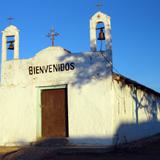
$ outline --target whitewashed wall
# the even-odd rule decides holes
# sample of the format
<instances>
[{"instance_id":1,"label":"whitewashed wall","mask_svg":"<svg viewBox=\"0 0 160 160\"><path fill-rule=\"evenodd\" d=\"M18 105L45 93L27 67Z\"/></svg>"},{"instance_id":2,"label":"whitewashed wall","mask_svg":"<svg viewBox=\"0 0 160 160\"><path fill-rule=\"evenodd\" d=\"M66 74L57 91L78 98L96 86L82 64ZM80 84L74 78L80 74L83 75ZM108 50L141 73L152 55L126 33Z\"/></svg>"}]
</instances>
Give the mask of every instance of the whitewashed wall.
<instances>
[{"instance_id":1,"label":"whitewashed wall","mask_svg":"<svg viewBox=\"0 0 160 160\"><path fill-rule=\"evenodd\" d=\"M28 141L30 140L34 140L34 138L36 134L36 108L34 107L34 103L33 98L31 101L31 97L35 98L33 94L34 93L32 87L28 86L24 87L13 86L10 86L6 87L0 87L0 138L0 145L11 145L24 144Z\"/></svg>"},{"instance_id":2,"label":"whitewashed wall","mask_svg":"<svg viewBox=\"0 0 160 160\"><path fill-rule=\"evenodd\" d=\"M106 56L108 60L111 60L111 56L106 52L102 53L98 52L90 52L75 54L71 54L62 48L60 47L50 47L37 53L35 57L29 59L5 61L2 64L0 95L0 145L22 145L36 140L36 139L41 137L41 109L40 92L42 88L50 88L61 87L67 84L68 92L69 139L72 143L79 144L115 144L127 142L158 133L160 129L159 121L160 117L160 98L152 94L135 87L129 87L128 85L112 80L111 66L105 61L104 56ZM71 63L75 62L75 69L67 71L30 75L28 70L29 66L43 66L54 64Z\"/></svg>"},{"instance_id":3,"label":"whitewashed wall","mask_svg":"<svg viewBox=\"0 0 160 160\"><path fill-rule=\"evenodd\" d=\"M131 87L124 83L120 82L118 84L118 82L114 80L112 86L114 87L112 87L114 94L114 116L113 121L114 131L113 129L114 137L113 142L114 144L123 143L139 139L145 137L153 135L160 132L160 97L152 94L141 89L139 89L135 87Z\"/></svg>"},{"instance_id":4,"label":"whitewashed wall","mask_svg":"<svg viewBox=\"0 0 160 160\"><path fill-rule=\"evenodd\" d=\"M6 61L2 63L2 69L0 93L1 100L0 101L0 145L21 145L35 140L41 136L41 113L39 92L41 88L49 87L52 88L67 84L68 88L68 97L69 131L69 138L72 143L99 144L111 144L112 142L111 136L113 128L112 122L113 112L113 100L112 102L113 93L111 89L112 78L111 73L111 68L110 64L107 64L103 56L105 56L109 59L112 57L106 53L102 56L100 52L92 52L76 54L69 54L67 51L60 47L50 47L36 54L36 56L32 58L23 60L16 60ZM75 69L67 71L50 73L29 75L29 71L28 70L29 66L39 66L63 63L75 62Z\"/></svg>"}]
</instances>

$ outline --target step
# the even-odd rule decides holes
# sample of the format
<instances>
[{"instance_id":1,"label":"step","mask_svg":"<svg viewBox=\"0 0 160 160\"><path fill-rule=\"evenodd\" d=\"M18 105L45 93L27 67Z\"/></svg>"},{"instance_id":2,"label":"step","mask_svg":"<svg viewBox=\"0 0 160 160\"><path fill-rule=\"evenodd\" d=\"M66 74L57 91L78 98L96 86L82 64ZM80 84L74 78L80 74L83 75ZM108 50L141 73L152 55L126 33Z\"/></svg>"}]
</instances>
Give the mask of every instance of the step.
<instances>
[{"instance_id":1,"label":"step","mask_svg":"<svg viewBox=\"0 0 160 160\"><path fill-rule=\"evenodd\" d=\"M35 142L34 142L30 145L34 146L39 147L57 147L69 145L69 142L67 138L60 138L62 137L58 138L60 137L55 138L49 137L51 138L44 138Z\"/></svg>"}]
</instances>

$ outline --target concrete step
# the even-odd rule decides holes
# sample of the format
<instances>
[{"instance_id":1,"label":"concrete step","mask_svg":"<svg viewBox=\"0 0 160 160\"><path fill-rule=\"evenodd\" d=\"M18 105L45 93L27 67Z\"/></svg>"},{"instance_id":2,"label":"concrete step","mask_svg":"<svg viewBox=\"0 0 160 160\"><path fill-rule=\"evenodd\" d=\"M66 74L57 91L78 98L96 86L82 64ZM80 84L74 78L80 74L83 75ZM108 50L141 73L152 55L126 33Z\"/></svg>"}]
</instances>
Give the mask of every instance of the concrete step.
<instances>
[{"instance_id":1,"label":"concrete step","mask_svg":"<svg viewBox=\"0 0 160 160\"><path fill-rule=\"evenodd\" d=\"M67 138L60 138L62 137L58 138L60 137L55 138L49 137L51 138L44 138L38 141L32 143L31 145L37 147L58 147L65 146L69 145L69 142Z\"/></svg>"}]
</instances>

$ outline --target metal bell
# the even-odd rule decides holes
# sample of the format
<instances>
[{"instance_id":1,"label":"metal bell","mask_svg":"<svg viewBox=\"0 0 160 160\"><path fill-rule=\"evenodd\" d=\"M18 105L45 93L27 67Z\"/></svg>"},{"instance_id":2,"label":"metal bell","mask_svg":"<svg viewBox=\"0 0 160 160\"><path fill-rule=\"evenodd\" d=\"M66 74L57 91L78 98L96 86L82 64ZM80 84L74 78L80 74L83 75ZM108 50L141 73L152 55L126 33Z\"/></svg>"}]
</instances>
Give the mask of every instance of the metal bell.
<instances>
[{"instance_id":1,"label":"metal bell","mask_svg":"<svg viewBox=\"0 0 160 160\"><path fill-rule=\"evenodd\" d=\"M14 50L14 41L7 41L7 43L10 43L8 49L10 50Z\"/></svg>"},{"instance_id":2,"label":"metal bell","mask_svg":"<svg viewBox=\"0 0 160 160\"><path fill-rule=\"evenodd\" d=\"M104 27L98 29L100 29L100 31L99 35L98 40L105 40L105 35L103 31Z\"/></svg>"}]
</instances>

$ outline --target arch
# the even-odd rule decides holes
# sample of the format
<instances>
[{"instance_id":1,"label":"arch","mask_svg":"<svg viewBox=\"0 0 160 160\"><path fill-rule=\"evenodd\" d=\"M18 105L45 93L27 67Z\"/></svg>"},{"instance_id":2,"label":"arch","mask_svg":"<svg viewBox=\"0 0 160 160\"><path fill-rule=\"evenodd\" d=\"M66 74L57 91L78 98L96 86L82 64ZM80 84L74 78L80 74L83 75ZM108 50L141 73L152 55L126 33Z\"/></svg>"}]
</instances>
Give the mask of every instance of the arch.
<instances>
[{"instance_id":1,"label":"arch","mask_svg":"<svg viewBox=\"0 0 160 160\"><path fill-rule=\"evenodd\" d=\"M101 12L98 12L92 16L90 20L90 45L91 51L95 51L93 52L97 51L96 36L96 27L98 23L102 23L104 24L105 34L106 46L106 50L110 49L111 51L112 47L112 43L111 32L111 28L110 17L105 14Z\"/></svg>"},{"instance_id":2,"label":"arch","mask_svg":"<svg viewBox=\"0 0 160 160\"><path fill-rule=\"evenodd\" d=\"M4 29L6 30L2 31L2 62L6 61L7 59L7 37L11 37L11 35L14 39L14 59L18 59L19 57L19 31L17 27L13 25L11 25L6 28Z\"/></svg>"}]
</instances>

